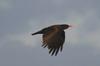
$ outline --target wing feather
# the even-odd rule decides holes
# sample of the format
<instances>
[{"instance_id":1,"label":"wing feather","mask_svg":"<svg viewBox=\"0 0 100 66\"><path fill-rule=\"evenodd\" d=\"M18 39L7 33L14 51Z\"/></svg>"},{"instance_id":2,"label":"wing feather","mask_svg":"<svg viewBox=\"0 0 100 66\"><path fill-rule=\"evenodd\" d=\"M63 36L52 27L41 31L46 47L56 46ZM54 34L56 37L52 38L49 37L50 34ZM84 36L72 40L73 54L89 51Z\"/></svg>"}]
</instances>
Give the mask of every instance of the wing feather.
<instances>
[{"instance_id":1,"label":"wing feather","mask_svg":"<svg viewBox=\"0 0 100 66\"><path fill-rule=\"evenodd\" d=\"M55 57L58 53L59 51L59 48L61 52L63 48L63 44L65 40L65 32L63 31L58 31L60 32L54 31L50 32L49 32L43 35L43 45L41 45L45 48L46 46L49 50L49 53L52 53L53 56L55 53Z\"/></svg>"}]
</instances>

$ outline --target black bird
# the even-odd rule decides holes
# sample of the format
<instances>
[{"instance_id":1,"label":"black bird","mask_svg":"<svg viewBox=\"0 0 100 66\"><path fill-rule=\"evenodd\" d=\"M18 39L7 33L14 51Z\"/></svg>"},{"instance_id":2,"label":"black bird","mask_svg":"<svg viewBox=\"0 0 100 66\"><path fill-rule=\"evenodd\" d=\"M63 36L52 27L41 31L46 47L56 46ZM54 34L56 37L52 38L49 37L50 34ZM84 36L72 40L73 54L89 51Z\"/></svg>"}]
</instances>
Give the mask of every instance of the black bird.
<instances>
[{"instance_id":1,"label":"black bird","mask_svg":"<svg viewBox=\"0 0 100 66\"><path fill-rule=\"evenodd\" d=\"M65 42L65 34L64 30L69 28L70 27L74 27L71 25L63 24L61 25L55 25L47 27L35 33L32 33L32 35L41 34L43 34L43 42L42 47L45 47L43 48L47 47L49 51L49 53L53 53L50 55L54 55L55 53L55 56L58 54L59 48L61 52L62 51L64 42Z\"/></svg>"}]
</instances>

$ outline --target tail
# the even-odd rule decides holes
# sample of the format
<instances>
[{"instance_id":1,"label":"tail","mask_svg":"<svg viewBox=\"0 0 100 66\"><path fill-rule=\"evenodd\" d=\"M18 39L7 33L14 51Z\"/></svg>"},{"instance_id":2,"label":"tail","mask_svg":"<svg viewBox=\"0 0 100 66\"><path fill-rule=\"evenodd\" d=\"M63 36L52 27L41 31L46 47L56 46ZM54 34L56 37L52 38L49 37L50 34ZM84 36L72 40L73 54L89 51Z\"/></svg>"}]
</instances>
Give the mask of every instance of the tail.
<instances>
[{"instance_id":1,"label":"tail","mask_svg":"<svg viewBox=\"0 0 100 66\"><path fill-rule=\"evenodd\" d=\"M32 33L31 35L42 34L44 32L41 31L37 31L39 32Z\"/></svg>"}]
</instances>

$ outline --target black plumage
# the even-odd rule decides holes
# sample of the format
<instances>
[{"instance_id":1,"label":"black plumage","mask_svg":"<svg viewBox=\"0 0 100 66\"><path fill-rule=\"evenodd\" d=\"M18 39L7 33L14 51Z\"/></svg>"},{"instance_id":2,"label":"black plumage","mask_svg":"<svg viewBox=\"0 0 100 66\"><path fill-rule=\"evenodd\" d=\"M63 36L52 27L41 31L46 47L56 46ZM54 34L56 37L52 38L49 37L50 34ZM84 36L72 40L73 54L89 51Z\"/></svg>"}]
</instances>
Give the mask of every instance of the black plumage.
<instances>
[{"instance_id":1,"label":"black plumage","mask_svg":"<svg viewBox=\"0 0 100 66\"><path fill-rule=\"evenodd\" d=\"M50 26L39 31L35 33L32 33L32 35L39 34L43 34L43 42L42 47L45 47L43 48L47 47L49 51L49 54L50 52L52 56L53 55L55 54L55 56L58 54L59 50L62 51L64 42L65 42L65 34L64 30L70 27L73 27L70 25L64 24L62 25L56 25Z\"/></svg>"}]
</instances>

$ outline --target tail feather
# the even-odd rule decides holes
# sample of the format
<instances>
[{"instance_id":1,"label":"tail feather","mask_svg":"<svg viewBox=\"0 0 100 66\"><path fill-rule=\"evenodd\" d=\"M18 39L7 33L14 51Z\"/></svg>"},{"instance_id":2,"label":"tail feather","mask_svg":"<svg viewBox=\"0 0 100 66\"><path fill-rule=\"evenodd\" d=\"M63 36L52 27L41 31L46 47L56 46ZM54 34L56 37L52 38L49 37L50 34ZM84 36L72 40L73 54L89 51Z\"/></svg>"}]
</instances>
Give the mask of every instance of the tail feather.
<instances>
[{"instance_id":1,"label":"tail feather","mask_svg":"<svg viewBox=\"0 0 100 66\"><path fill-rule=\"evenodd\" d=\"M39 32L32 33L31 35L42 34L42 31L37 31Z\"/></svg>"}]
</instances>

